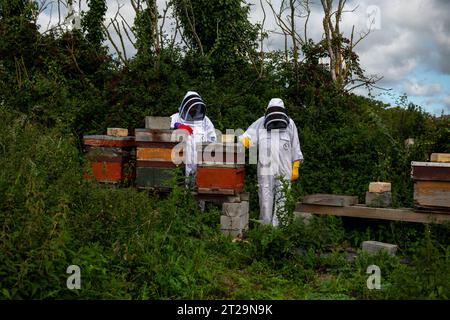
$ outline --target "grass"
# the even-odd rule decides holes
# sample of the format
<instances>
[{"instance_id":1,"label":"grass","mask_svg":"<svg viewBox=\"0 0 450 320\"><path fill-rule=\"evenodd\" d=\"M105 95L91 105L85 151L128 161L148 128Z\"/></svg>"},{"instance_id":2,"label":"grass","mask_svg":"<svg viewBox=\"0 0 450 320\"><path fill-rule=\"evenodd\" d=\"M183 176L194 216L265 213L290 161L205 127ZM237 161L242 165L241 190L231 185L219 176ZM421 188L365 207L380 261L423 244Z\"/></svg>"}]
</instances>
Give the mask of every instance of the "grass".
<instances>
[{"instance_id":1,"label":"grass","mask_svg":"<svg viewBox=\"0 0 450 320\"><path fill-rule=\"evenodd\" d=\"M62 136L57 132L46 131L22 118L3 113L0 119L0 267L0 299L406 299L448 299L450 295L450 228L446 226L419 227L400 223L389 225L356 225L336 217L315 217L308 225L298 220L282 228L252 225L244 241L234 242L221 234L219 227L220 208L210 205L205 213L199 212L197 204L189 192L176 187L166 199L159 199L130 187L115 188L84 180L82 174L86 167L83 158L70 137ZM402 250L397 258L384 254L369 256L358 250L362 241L369 240L394 240ZM66 288L67 267L74 264L81 267L82 290L70 290ZM373 264L380 266L382 290L367 290L367 267ZM353 263L347 259L349 246L358 254ZM408 256L412 263L406 266L400 262L403 256ZM250 214L254 217L259 213L254 211Z\"/></svg>"}]
</instances>

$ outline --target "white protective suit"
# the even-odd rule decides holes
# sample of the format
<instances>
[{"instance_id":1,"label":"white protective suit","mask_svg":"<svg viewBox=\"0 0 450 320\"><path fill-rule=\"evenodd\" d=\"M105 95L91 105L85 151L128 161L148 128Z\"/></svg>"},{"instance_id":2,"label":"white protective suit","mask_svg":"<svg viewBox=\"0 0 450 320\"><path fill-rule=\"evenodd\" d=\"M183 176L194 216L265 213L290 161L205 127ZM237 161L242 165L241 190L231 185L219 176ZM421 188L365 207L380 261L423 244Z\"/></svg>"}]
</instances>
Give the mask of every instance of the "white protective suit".
<instances>
[{"instance_id":1,"label":"white protective suit","mask_svg":"<svg viewBox=\"0 0 450 320\"><path fill-rule=\"evenodd\" d=\"M216 134L214 126L210 119L204 114L202 116L202 120L191 120L185 115L189 114L189 109L192 105L189 104L189 98L201 100L201 97L195 91L188 91L185 96L182 103L179 108L179 112L171 116L171 128L174 128L176 123L179 123L190 126L193 130L193 134L188 136L186 142L186 156L185 160L186 164L186 177L196 173L197 163L197 157L196 150L197 144L204 142L216 142ZM204 106L203 114L207 110Z\"/></svg>"},{"instance_id":2,"label":"white protective suit","mask_svg":"<svg viewBox=\"0 0 450 320\"><path fill-rule=\"evenodd\" d=\"M250 147L258 146L258 164L257 171L259 191L260 217L264 224L279 225L279 215L283 215L285 203L285 196L283 192L283 179L290 188L293 161L303 161L303 157L298 136L297 128L293 120L289 118L289 123L286 129L274 129L269 131L265 129L264 125L265 117L263 116L254 122L241 137L247 137L250 141ZM275 106L284 107L283 100L275 98L270 101L268 107Z\"/></svg>"}]
</instances>

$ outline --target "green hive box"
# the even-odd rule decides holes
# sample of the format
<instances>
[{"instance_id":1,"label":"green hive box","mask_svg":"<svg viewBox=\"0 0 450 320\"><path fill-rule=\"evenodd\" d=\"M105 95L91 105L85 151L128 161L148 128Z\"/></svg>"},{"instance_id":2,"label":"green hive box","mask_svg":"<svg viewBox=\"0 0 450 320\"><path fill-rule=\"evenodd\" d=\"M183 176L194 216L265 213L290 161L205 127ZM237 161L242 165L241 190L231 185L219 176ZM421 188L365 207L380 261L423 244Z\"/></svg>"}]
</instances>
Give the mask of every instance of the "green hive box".
<instances>
[{"instance_id":1,"label":"green hive box","mask_svg":"<svg viewBox=\"0 0 450 320\"><path fill-rule=\"evenodd\" d=\"M171 188L173 187L170 183L175 173L175 169L142 167L138 167L136 170L136 180L135 182L137 187L142 188Z\"/></svg>"}]
</instances>

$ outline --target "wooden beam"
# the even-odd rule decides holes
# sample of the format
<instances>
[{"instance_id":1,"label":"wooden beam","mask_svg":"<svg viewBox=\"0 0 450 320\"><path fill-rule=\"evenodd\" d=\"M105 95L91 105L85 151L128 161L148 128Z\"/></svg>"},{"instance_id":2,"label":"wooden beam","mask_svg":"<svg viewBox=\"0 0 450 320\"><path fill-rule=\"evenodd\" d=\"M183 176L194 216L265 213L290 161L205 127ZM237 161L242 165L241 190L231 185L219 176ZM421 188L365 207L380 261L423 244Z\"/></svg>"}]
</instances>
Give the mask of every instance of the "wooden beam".
<instances>
[{"instance_id":1,"label":"wooden beam","mask_svg":"<svg viewBox=\"0 0 450 320\"><path fill-rule=\"evenodd\" d=\"M354 205L358 203L358 197L354 196L337 195L329 194L313 194L311 195L306 195L303 199L303 203L308 204L318 204L326 206L336 206L338 207Z\"/></svg>"},{"instance_id":2,"label":"wooden beam","mask_svg":"<svg viewBox=\"0 0 450 320\"><path fill-rule=\"evenodd\" d=\"M423 213L414 211L408 208L399 209L383 208L375 208L359 205L339 207L335 207L313 204L297 203L295 212L305 212L324 215L331 215L352 217L374 219L388 220L412 222L423 223L439 223L450 222L450 214Z\"/></svg>"}]
</instances>

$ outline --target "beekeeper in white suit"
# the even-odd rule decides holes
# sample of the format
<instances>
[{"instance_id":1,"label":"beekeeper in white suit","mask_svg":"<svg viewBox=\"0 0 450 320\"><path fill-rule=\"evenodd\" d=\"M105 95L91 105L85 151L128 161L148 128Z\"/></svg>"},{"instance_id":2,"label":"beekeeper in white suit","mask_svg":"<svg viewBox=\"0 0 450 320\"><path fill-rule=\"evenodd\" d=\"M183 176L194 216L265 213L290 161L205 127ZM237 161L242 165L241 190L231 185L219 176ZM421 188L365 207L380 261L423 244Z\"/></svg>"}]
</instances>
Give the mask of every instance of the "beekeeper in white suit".
<instances>
[{"instance_id":1,"label":"beekeeper in white suit","mask_svg":"<svg viewBox=\"0 0 450 320\"><path fill-rule=\"evenodd\" d=\"M201 97L197 92L192 91L188 91L184 97L179 108L179 112L171 116L171 129L185 129L189 134L186 140L186 152L185 156L186 170L186 176L195 176L197 165L196 147L199 143L206 142L216 142L216 134L214 126L210 119L206 115L206 106Z\"/></svg>"},{"instance_id":2,"label":"beekeeper in white suit","mask_svg":"<svg viewBox=\"0 0 450 320\"><path fill-rule=\"evenodd\" d=\"M258 165L257 170L259 191L260 217L264 224L269 224L275 226L279 226L279 218L285 211L285 190L282 185L285 184L289 189L291 181L298 180L298 172L300 164L303 160L303 156L301 151L297 128L293 120L288 117L282 100L278 98L270 99L265 115L254 122L240 138L241 143L247 148L258 146Z\"/></svg>"}]
</instances>

